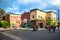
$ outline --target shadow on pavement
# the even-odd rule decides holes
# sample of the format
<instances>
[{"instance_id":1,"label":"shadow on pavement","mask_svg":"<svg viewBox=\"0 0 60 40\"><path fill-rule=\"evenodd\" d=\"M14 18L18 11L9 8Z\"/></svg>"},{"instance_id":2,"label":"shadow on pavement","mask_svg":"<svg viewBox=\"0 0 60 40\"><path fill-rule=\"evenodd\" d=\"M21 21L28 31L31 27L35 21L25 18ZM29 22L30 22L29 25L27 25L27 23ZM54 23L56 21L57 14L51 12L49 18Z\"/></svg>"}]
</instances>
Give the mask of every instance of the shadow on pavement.
<instances>
[{"instance_id":1,"label":"shadow on pavement","mask_svg":"<svg viewBox=\"0 0 60 40\"><path fill-rule=\"evenodd\" d=\"M0 33L0 40L15 40L7 36Z\"/></svg>"}]
</instances>

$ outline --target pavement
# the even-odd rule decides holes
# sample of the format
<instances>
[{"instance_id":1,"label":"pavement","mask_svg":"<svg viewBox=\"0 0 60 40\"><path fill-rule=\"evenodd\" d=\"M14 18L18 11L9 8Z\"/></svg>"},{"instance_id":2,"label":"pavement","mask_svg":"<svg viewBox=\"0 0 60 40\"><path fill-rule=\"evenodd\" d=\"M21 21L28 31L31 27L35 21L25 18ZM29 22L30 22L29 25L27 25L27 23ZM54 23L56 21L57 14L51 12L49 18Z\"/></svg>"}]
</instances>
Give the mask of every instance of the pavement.
<instances>
[{"instance_id":1,"label":"pavement","mask_svg":"<svg viewBox=\"0 0 60 40\"><path fill-rule=\"evenodd\" d=\"M19 30L12 30L0 32L0 40L60 40L60 30L55 32L42 31L37 31L35 32L31 31L23 30L17 29Z\"/></svg>"},{"instance_id":2,"label":"pavement","mask_svg":"<svg viewBox=\"0 0 60 40\"><path fill-rule=\"evenodd\" d=\"M33 28L16 28L17 31L17 29L24 30L33 30ZM4 29L5 28L0 28L0 31L12 30L15 30L13 29L8 29L10 28ZM38 28L38 30L46 30L48 29L42 28ZM57 30L58 30L57 26L56 29ZM60 31L60 26L59 29Z\"/></svg>"}]
</instances>

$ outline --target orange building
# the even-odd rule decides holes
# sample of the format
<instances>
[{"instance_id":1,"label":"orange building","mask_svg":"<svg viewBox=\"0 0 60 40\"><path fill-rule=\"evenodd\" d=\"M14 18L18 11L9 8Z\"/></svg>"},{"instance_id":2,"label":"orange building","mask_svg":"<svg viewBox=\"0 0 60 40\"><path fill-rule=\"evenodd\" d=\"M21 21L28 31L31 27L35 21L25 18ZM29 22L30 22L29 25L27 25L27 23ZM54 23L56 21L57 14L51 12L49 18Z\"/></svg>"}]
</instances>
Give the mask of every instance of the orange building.
<instances>
[{"instance_id":1,"label":"orange building","mask_svg":"<svg viewBox=\"0 0 60 40\"><path fill-rule=\"evenodd\" d=\"M15 27L20 28L21 26L21 21L22 23L21 19L21 15L19 14L10 14L5 16L5 20L8 21L10 27Z\"/></svg>"}]
</instances>

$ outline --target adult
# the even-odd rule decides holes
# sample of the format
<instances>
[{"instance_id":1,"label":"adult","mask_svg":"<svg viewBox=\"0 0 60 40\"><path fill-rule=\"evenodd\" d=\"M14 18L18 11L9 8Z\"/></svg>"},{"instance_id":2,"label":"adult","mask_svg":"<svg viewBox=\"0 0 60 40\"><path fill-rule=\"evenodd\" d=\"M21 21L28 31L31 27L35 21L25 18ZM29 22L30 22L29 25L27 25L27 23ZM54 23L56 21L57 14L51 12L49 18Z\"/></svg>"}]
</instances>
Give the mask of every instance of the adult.
<instances>
[{"instance_id":1,"label":"adult","mask_svg":"<svg viewBox=\"0 0 60 40\"><path fill-rule=\"evenodd\" d=\"M53 26L53 32L55 32L56 26Z\"/></svg>"},{"instance_id":2,"label":"adult","mask_svg":"<svg viewBox=\"0 0 60 40\"><path fill-rule=\"evenodd\" d=\"M48 28L49 32L51 32L51 28L50 24Z\"/></svg>"}]
</instances>

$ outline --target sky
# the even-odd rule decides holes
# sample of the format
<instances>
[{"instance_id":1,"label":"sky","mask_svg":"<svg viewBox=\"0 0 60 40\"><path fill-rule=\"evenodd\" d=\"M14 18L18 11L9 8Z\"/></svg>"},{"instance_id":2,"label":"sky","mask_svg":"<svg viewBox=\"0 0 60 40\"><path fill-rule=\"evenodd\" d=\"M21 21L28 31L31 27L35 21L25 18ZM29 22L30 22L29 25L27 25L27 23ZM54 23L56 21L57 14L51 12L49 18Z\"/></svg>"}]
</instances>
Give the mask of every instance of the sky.
<instances>
[{"instance_id":1,"label":"sky","mask_svg":"<svg viewBox=\"0 0 60 40\"><path fill-rule=\"evenodd\" d=\"M20 14L26 11L26 10L27 12L30 11L31 9L35 9L35 8L41 9L41 10L53 10L53 11L56 11L56 14L58 15L58 13L60 13L60 11L58 12L58 10L60 10L60 0L0 0L0 8L4 9L6 12L12 12L12 13ZM60 19L60 16L59 16L59 19ZM60 14L59 15L60 15Z\"/></svg>"}]
</instances>

